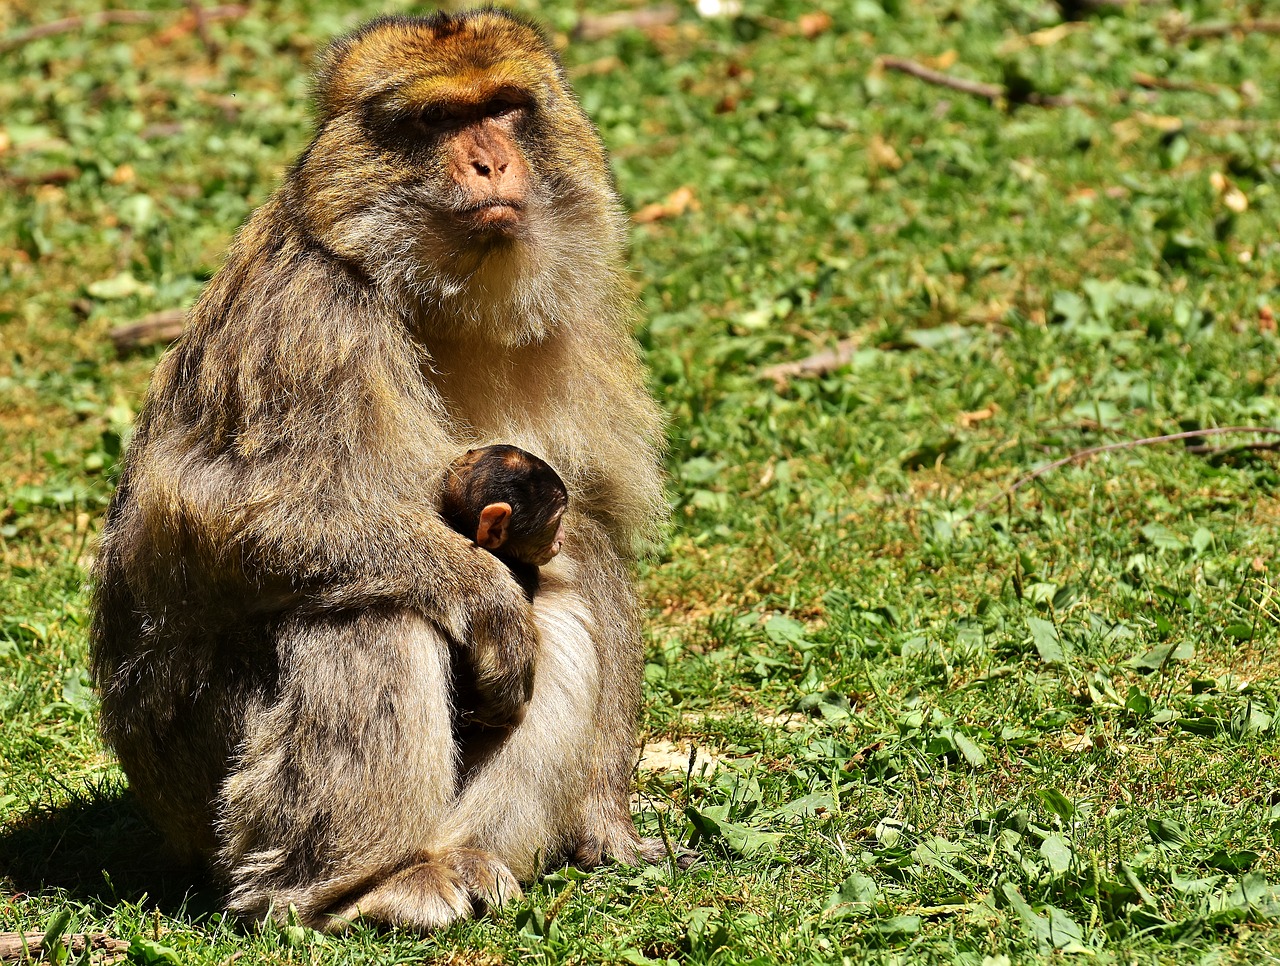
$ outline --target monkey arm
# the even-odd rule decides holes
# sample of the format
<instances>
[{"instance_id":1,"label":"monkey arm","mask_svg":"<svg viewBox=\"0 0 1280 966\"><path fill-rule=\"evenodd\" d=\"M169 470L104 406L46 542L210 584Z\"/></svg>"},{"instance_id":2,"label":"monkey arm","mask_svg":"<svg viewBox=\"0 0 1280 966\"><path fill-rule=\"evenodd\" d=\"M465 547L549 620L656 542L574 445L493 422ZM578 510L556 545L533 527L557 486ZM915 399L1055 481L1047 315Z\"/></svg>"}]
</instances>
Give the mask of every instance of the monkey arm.
<instances>
[{"instance_id":1,"label":"monkey arm","mask_svg":"<svg viewBox=\"0 0 1280 966\"><path fill-rule=\"evenodd\" d=\"M449 529L437 514L437 490L444 465L458 453L431 391L422 383L420 358L398 317L354 279L316 253L286 244L281 251L265 251L255 232L261 211L246 228L231 260L194 309L189 331L157 368L126 469L112 543L127 554L131 583L155 602L181 601L216 611L349 611L389 602L410 607L438 625L448 638L469 651L483 696L503 718L528 699L537 633L525 594L503 565Z\"/></svg>"}]
</instances>

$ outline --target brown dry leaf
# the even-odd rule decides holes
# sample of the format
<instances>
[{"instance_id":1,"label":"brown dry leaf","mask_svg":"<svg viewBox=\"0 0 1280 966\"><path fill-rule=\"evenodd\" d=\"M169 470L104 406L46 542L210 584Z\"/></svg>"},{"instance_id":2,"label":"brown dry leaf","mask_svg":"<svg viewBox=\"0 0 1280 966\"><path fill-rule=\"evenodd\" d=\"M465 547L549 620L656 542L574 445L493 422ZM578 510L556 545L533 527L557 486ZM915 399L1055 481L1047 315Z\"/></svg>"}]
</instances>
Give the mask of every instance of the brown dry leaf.
<instances>
[{"instance_id":1,"label":"brown dry leaf","mask_svg":"<svg viewBox=\"0 0 1280 966\"><path fill-rule=\"evenodd\" d=\"M893 146L878 134L872 136L867 145L867 150L873 167L893 171L897 171L903 166L903 162Z\"/></svg>"},{"instance_id":2,"label":"brown dry leaf","mask_svg":"<svg viewBox=\"0 0 1280 966\"><path fill-rule=\"evenodd\" d=\"M646 205L633 214L632 221L638 224L644 224L666 219L678 217L691 209L696 209L698 205L692 187L682 186L674 191L663 201Z\"/></svg>"},{"instance_id":3,"label":"brown dry leaf","mask_svg":"<svg viewBox=\"0 0 1280 966\"><path fill-rule=\"evenodd\" d=\"M997 51L1003 57L1031 47L1045 47L1054 45L1074 32L1088 28L1088 23L1071 21L1037 31L1024 36L1013 36L1004 41L998 46Z\"/></svg>"},{"instance_id":4,"label":"brown dry leaf","mask_svg":"<svg viewBox=\"0 0 1280 966\"><path fill-rule=\"evenodd\" d=\"M570 73L575 78L608 74L623 68L624 64L618 57L611 55L573 67Z\"/></svg>"},{"instance_id":5,"label":"brown dry leaf","mask_svg":"<svg viewBox=\"0 0 1280 966\"><path fill-rule=\"evenodd\" d=\"M1273 311L1269 305L1262 305L1259 310L1259 330L1263 332L1275 333L1277 330L1277 322Z\"/></svg>"},{"instance_id":6,"label":"brown dry leaf","mask_svg":"<svg viewBox=\"0 0 1280 966\"><path fill-rule=\"evenodd\" d=\"M1239 214L1247 210L1248 206L1248 200L1246 195L1237 187L1233 185L1223 194L1222 199L1225 206L1234 213Z\"/></svg>"},{"instance_id":7,"label":"brown dry leaf","mask_svg":"<svg viewBox=\"0 0 1280 966\"><path fill-rule=\"evenodd\" d=\"M993 403L983 408L975 411L960 413L957 419L960 426L967 429L992 418L999 412L999 408L998 404Z\"/></svg>"},{"instance_id":8,"label":"brown dry leaf","mask_svg":"<svg viewBox=\"0 0 1280 966\"><path fill-rule=\"evenodd\" d=\"M1035 31L1027 36L1027 40L1032 46L1043 47L1052 46L1073 33L1088 28L1088 23L1081 21L1069 21L1055 26Z\"/></svg>"},{"instance_id":9,"label":"brown dry leaf","mask_svg":"<svg viewBox=\"0 0 1280 966\"><path fill-rule=\"evenodd\" d=\"M194 32L197 28L199 21L190 11L181 17L169 26L155 33L151 39L153 43L163 46L171 44L178 39Z\"/></svg>"},{"instance_id":10,"label":"brown dry leaf","mask_svg":"<svg viewBox=\"0 0 1280 966\"><path fill-rule=\"evenodd\" d=\"M958 52L954 49L950 49L938 55L919 58L921 63L933 69L938 70L946 70L955 64L958 59Z\"/></svg>"},{"instance_id":11,"label":"brown dry leaf","mask_svg":"<svg viewBox=\"0 0 1280 966\"><path fill-rule=\"evenodd\" d=\"M690 744L681 745L668 741L658 740L645 742L638 767L644 771L672 771L684 774L689 772ZM719 757L700 747L696 747L693 771L693 775L710 774L718 769Z\"/></svg>"},{"instance_id":12,"label":"brown dry leaf","mask_svg":"<svg viewBox=\"0 0 1280 966\"><path fill-rule=\"evenodd\" d=\"M833 18L827 13L823 11L814 11L802 15L798 18L797 25L800 32L806 39L813 39L830 29L833 24Z\"/></svg>"},{"instance_id":13,"label":"brown dry leaf","mask_svg":"<svg viewBox=\"0 0 1280 966\"><path fill-rule=\"evenodd\" d=\"M86 961L85 956L95 964L113 964L125 959L130 942L98 933L74 933L61 936L61 941L67 953L80 957L80 961ZM43 948L44 933L39 932L0 932L0 962L23 962L52 961L49 950Z\"/></svg>"},{"instance_id":14,"label":"brown dry leaf","mask_svg":"<svg viewBox=\"0 0 1280 966\"><path fill-rule=\"evenodd\" d=\"M1122 119L1112 124L1110 128L1121 145L1132 143L1144 136L1144 128L1152 128L1165 134L1180 131L1184 126L1182 119L1175 116L1150 114L1146 112L1137 112L1131 117Z\"/></svg>"},{"instance_id":15,"label":"brown dry leaf","mask_svg":"<svg viewBox=\"0 0 1280 966\"><path fill-rule=\"evenodd\" d=\"M1116 139L1119 146L1124 146L1139 140L1143 134L1141 124L1131 117L1115 122L1111 125L1111 130Z\"/></svg>"},{"instance_id":16,"label":"brown dry leaf","mask_svg":"<svg viewBox=\"0 0 1280 966\"><path fill-rule=\"evenodd\" d=\"M112 173L108 179L109 183L117 186L132 183L136 180L136 172L132 165L126 163L118 166Z\"/></svg>"},{"instance_id":17,"label":"brown dry leaf","mask_svg":"<svg viewBox=\"0 0 1280 966\"><path fill-rule=\"evenodd\" d=\"M1234 213L1238 214L1242 213L1248 209L1248 200L1243 191L1226 177L1222 172L1214 171L1209 176L1212 187L1227 208Z\"/></svg>"},{"instance_id":18,"label":"brown dry leaf","mask_svg":"<svg viewBox=\"0 0 1280 966\"><path fill-rule=\"evenodd\" d=\"M1105 739L1101 736L1091 735L1087 732L1081 734L1067 734L1061 740L1061 748L1069 754L1081 754L1105 746Z\"/></svg>"},{"instance_id":19,"label":"brown dry leaf","mask_svg":"<svg viewBox=\"0 0 1280 966\"><path fill-rule=\"evenodd\" d=\"M1134 118L1138 123L1164 133L1172 133L1182 130L1184 123L1180 117L1168 115L1161 115L1144 112L1136 112Z\"/></svg>"}]
</instances>

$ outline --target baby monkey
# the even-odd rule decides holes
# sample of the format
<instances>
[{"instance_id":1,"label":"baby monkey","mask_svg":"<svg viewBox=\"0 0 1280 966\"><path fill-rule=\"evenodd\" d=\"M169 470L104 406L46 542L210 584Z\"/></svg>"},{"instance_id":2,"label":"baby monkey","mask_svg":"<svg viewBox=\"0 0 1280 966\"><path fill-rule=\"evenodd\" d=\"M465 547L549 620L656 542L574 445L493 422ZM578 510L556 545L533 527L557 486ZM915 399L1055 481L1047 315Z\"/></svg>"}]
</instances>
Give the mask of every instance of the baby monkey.
<instances>
[{"instance_id":1,"label":"baby monkey","mask_svg":"<svg viewBox=\"0 0 1280 966\"><path fill-rule=\"evenodd\" d=\"M531 600L539 586L538 568L548 563L560 550L564 539L563 519L568 503L567 489L557 472L542 459L514 446L502 444L473 449L454 461L447 471L441 496L441 515L448 525L504 561Z\"/></svg>"}]
</instances>

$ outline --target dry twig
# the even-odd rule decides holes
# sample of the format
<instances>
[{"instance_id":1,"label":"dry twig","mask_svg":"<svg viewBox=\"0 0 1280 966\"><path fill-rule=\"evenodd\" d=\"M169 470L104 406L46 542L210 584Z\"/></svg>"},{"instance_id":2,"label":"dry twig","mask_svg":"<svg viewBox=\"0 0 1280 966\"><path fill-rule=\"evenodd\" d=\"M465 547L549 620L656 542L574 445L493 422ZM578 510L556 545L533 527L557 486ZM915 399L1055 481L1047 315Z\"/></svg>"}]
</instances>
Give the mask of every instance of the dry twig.
<instances>
[{"instance_id":1,"label":"dry twig","mask_svg":"<svg viewBox=\"0 0 1280 966\"><path fill-rule=\"evenodd\" d=\"M1046 464L1020 477L1011 485L977 506L962 518L968 519L993 505L1000 500L1010 497L1026 485L1057 468L1105 453L1182 440L1211 436L1248 433L1280 436L1280 427L1235 426L1208 428L1106 444L1080 450ZM1217 448L1203 449L1197 444L1186 448L1192 451L1213 453ZM1259 443L1250 448L1278 448L1271 445ZM1240 449L1246 447L1228 447L1222 451Z\"/></svg>"},{"instance_id":2,"label":"dry twig","mask_svg":"<svg viewBox=\"0 0 1280 966\"><path fill-rule=\"evenodd\" d=\"M825 349L801 360L776 364L761 370L760 376L773 380L779 389L784 388L789 379L798 376L818 376L825 375L847 364L852 358L858 346L858 339L851 337L840 340L833 348Z\"/></svg>"},{"instance_id":3,"label":"dry twig","mask_svg":"<svg viewBox=\"0 0 1280 966\"><path fill-rule=\"evenodd\" d=\"M576 40L592 41L604 38L621 31L634 28L644 32L675 23L679 17L679 10L674 4L664 4L603 14L582 13L572 33Z\"/></svg>"},{"instance_id":4,"label":"dry twig","mask_svg":"<svg viewBox=\"0 0 1280 966\"><path fill-rule=\"evenodd\" d=\"M39 185L57 185L70 183L80 176L80 169L73 167L60 167L29 175L21 175L11 174L4 177L14 187L27 187Z\"/></svg>"},{"instance_id":5,"label":"dry twig","mask_svg":"<svg viewBox=\"0 0 1280 966\"><path fill-rule=\"evenodd\" d=\"M1171 38L1178 39L1213 38L1236 34L1254 33L1269 34L1280 34L1280 18L1247 18L1239 21L1195 24L1180 24L1171 31Z\"/></svg>"},{"instance_id":6,"label":"dry twig","mask_svg":"<svg viewBox=\"0 0 1280 966\"><path fill-rule=\"evenodd\" d=\"M76 933L61 937L61 942L72 955L81 955L88 949L94 963L114 963L124 958L131 943L99 933ZM1 932L0 937L0 962L16 962L25 961L27 956L38 957L44 953L43 932ZM99 952L101 956L92 956Z\"/></svg>"},{"instance_id":7,"label":"dry twig","mask_svg":"<svg viewBox=\"0 0 1280 966\"><path fill-rule=\"evenodd\" d=\"M1219 94L1223 89L1221 85L1188 81L1183 81L1162 77L1135 70L1132 74L1132 80L1137 86L1149 89L1162 90L1178 92L1192 92L1210 94Z\"/></svg>"},{"instance_id":8,"label":"dry twig","mask_svg":"<svg viewBox=\"0 0 1280 966\"><path fill-rule=\"evenodd\" d=\"M1219 457L1241 452L1280 451L1280 441L1255 441L1226 446L1214 446L1207 444L1186 446L1187 452L1210 457Z\"/></svg>"},{"instance_id":9,"label":"dry twig","mask_svg":"<svg viewBox=\"0 0 1280 966\"><path fill-rule=\"evenodd\" d=\"M115 327L110 332L110 337L118 352L123 353L151 345L174 341L182 332L185 324L186 312L181 309L171 309L153 313L136 323Z\"/></svg>"},{"instance_id":10,"label":"dry twig","mask_svg":"<svg viewBox=\"0 0 1280 966\"><path fill-rule=\"evenodd\" d=\"M886 69L902 72L932 84L985 99L992 103L1026 103L1038 106L1053 107L1069 106L1075 103L1075 99L1067 95L1042 94L1034 91L1022 96L1015 96L1004 86L963 79L928 67L914 60L890 56L881 56L878 62Z\"/></svg>"},{"instance_id":11,"label":"dry twig","mask_svg":"<svg viewBox=\"0 0 1280 966\"><path fill-rule=\"evenodd\" d=\"M103 11L51 21L14 32L0 41L0 53L6 52L38 39L88 28L95 28L112 24L136 24L151 23L161 19L165 15L149 11L120 9ZM245 6L233 4L202 9L197 14L197 30L201 29L201 24L220 19L230 19L244 15L248 11Z\"/></svg>"},{"instance_id":12,"label":"dry twig","mask_svg":"<svg viewBox=\"0 0 1280 966\"><path fill-rule=\"evenodd\" d=\"M201 43L204 47L211 63L216 61L220 52L219 46L210 33L208 25L208 14L200 0L188 0L188 8L194 20L195 31Z\"/></svg>"}]
</instances>

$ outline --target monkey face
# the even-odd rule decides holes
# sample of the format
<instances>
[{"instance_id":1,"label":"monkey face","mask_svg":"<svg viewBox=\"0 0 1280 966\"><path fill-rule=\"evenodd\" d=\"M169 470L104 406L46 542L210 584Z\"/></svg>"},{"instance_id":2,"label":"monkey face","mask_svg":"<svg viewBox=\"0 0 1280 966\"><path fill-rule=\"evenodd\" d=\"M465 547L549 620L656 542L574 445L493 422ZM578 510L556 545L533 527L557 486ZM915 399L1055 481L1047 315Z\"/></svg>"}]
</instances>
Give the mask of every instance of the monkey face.
<instances>
[{"instance_id":1,"label":"monkey face","mask_svg":"<svg viewBox=\"0 0 1280 966\"><path fill-rule=\"evenodd\" d=\"M599 273L599 253L617 251L623 228L600 140L576 101L552 49L534 28L504 11L484 11L470 15L380 19L334 44L323 56L316 83L321 128L293 172L294 193L305 225L330 250L360 266L367 274L431 307L433 327L465 326L512 345L532 341L556 319L553 308L582 285L582 273Z\"/></svg>"},{"instance_id":2,"label":"monkey face","mask_svg":"<svg viewBox=\"0 0 1280 966\"><path fill-rule=\"evenodd\" d=\"M535 566L544 566L560 553L565 537L563 518L564 514L562 510L555 513L544 528L538 533L521 542L518 546L514 544L510 555L523 562Z\"/></svg>"}]
</instances>

